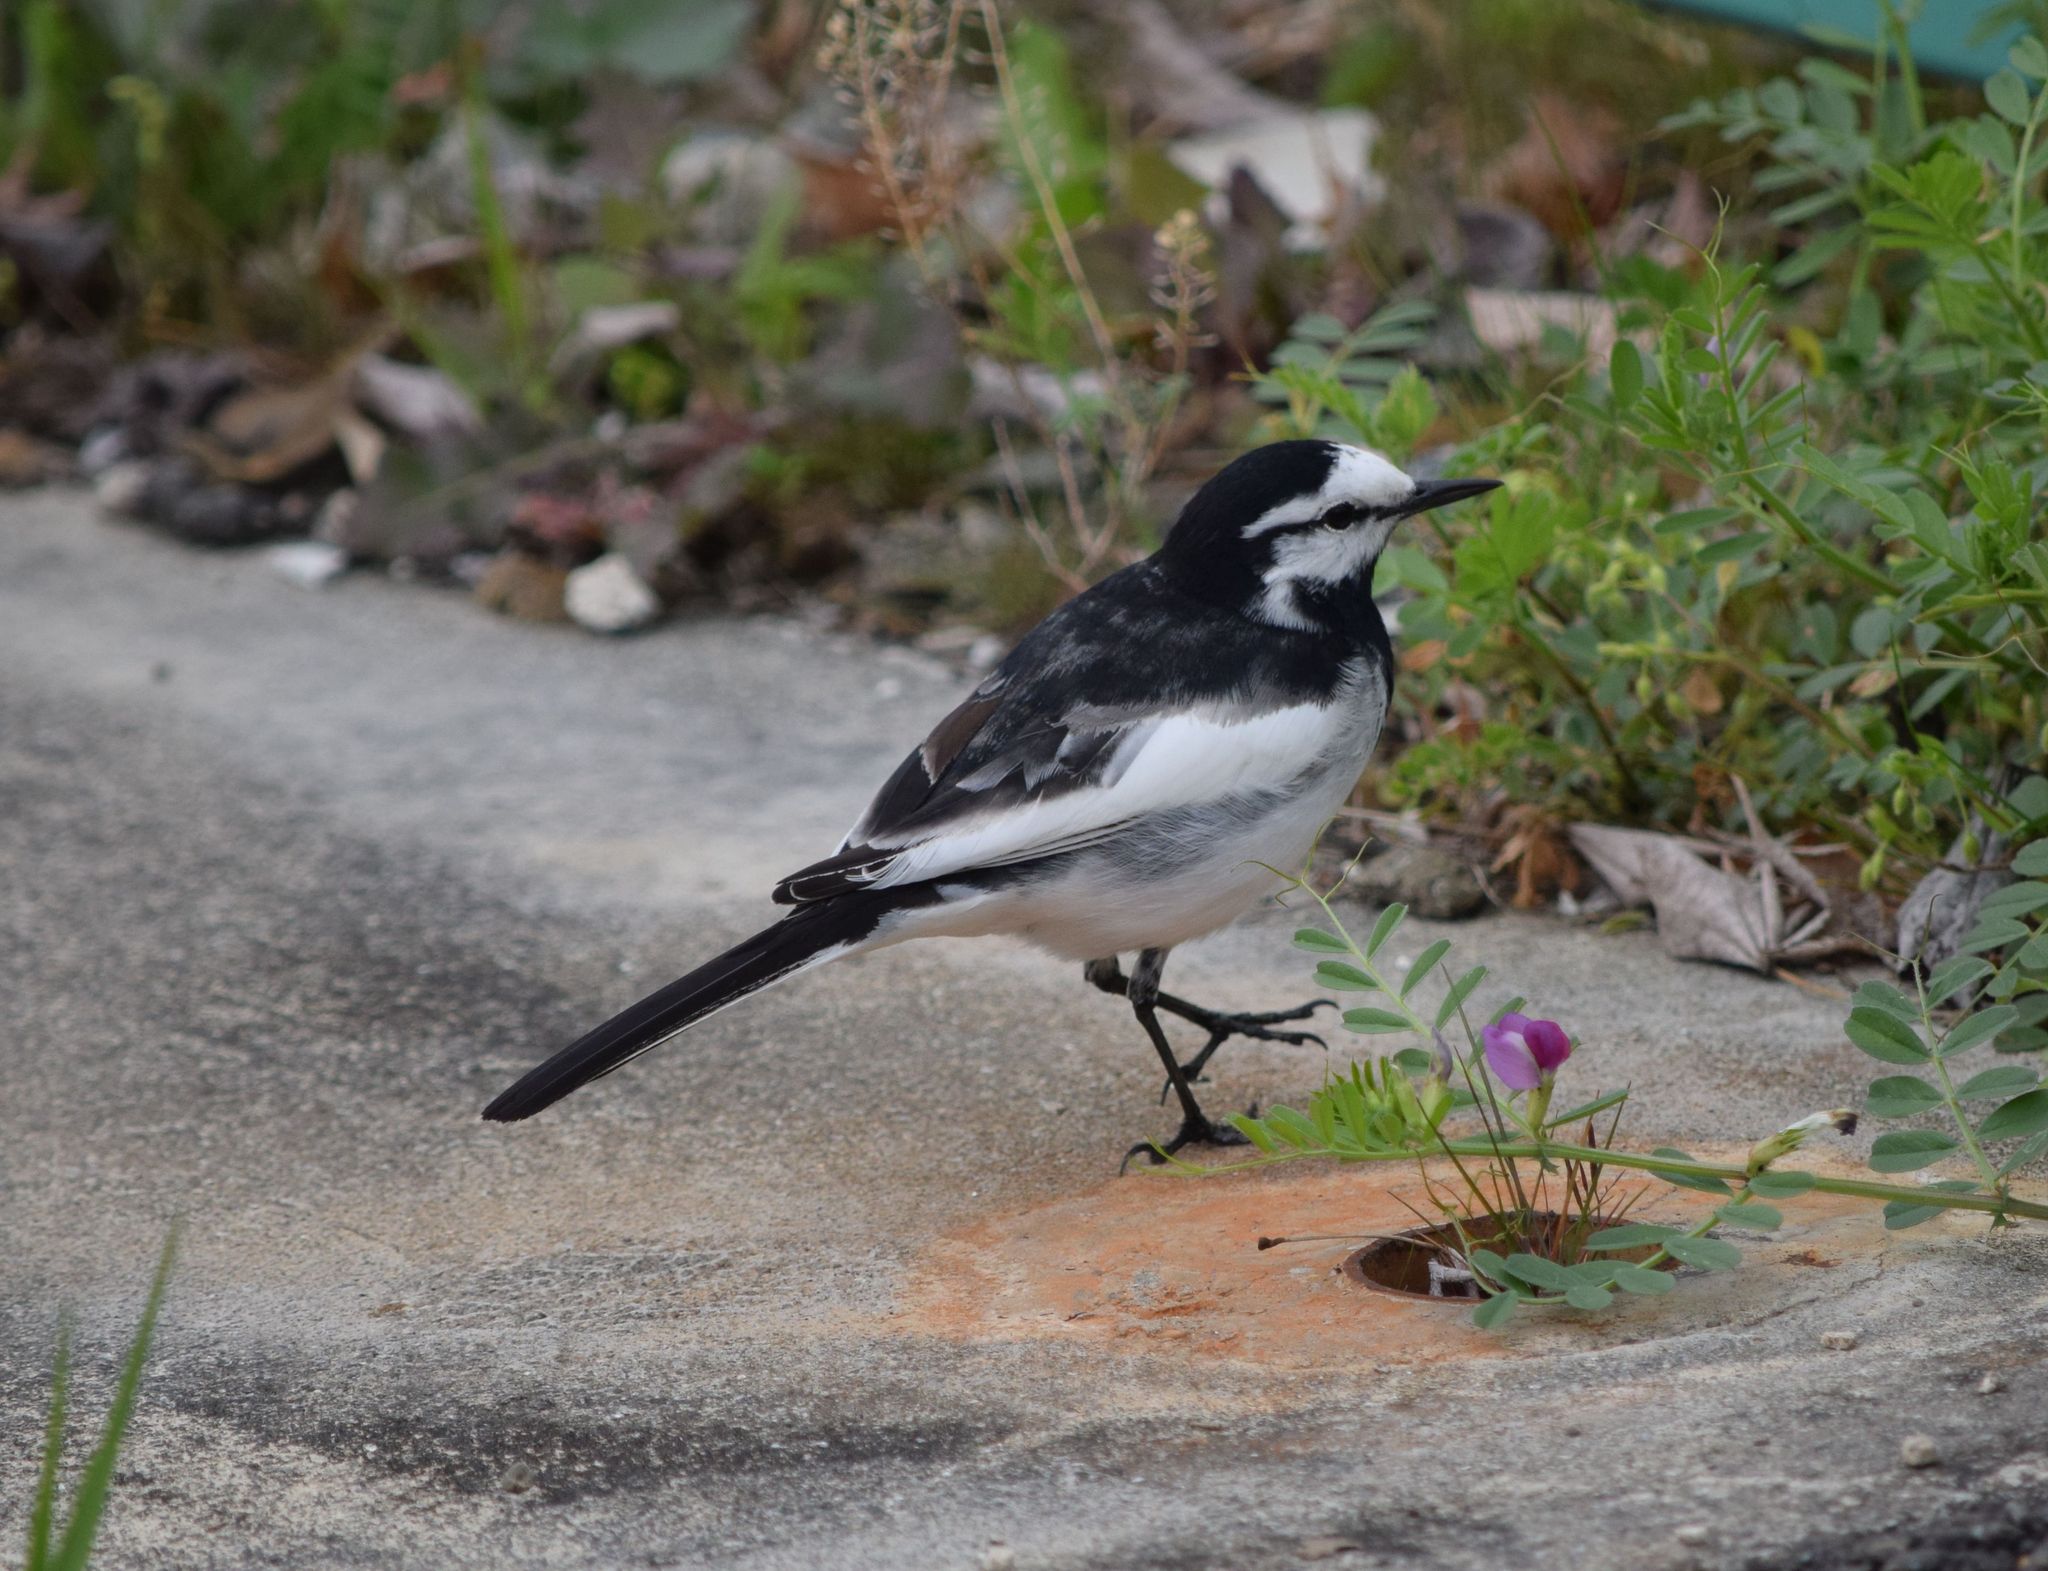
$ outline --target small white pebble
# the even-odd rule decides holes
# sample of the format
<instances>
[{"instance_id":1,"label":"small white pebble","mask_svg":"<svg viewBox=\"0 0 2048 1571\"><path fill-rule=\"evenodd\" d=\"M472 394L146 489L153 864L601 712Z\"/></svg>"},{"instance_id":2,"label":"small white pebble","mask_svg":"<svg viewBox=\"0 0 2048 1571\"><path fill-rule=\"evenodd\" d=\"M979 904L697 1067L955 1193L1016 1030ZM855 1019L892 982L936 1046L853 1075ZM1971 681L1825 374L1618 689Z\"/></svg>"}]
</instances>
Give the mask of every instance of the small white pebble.
<instances>
[{"instance_id":1,"label":"small white pebble","mask_svg":"<svg viewBox=\"0 0 2048 1571\"><path fill-rule=\"evenodd\" d=\"M1997 1394L2005 1389L2005 1382L2002 1376L1994 1372L1987 1372L1980 1379L1976 1387L1977 1393L1981 1395Z\"/></svg>"},{"instance_id":2,"label":"small white pebble","mask_svg":"<svg viewBox=\"0 0 2048 1571\"><path fill-rule=\"evenodd\" d=\"M348 554L339 547L316 540L293 540L270 546L265 558L274 572L301 588L318 589L340 577L348 569Z\"/></svg>"},{"instance_id":3,"label":"small white pebble","mask_svg":"<svg viewBox=\"0 0 2048 1571\"><path fill-rule=\"evenodd\" d=\"M1941 1460L1934 1441L1930 1436L1923 1434L1905 1436L1900 1445L1900 1456L1905 1465L1912 1468L1924 1468L1934 1466Z\"/></svg>"},{"instance_id":4,"label":"small white pebble","mask_svg":"<svg viewBox=\"0 0 2048 1571\"><path fill-rule=\"evenodd\" d=\"M1849 1351L1855 1349L1860 1341L1857 1332L1846 1330L1825 1331L1821 1337L1822 1345L1829 1350L1840 1351Z\"/></svg>"},{"instance_id":5,"label":"small white pebble","mask_svg":"<svg viewBox=\"0 0 2048 1571\"><path fill-rule=\"evenodd\" d=\"M998 1540L989 1542L981 1558L981 1571L1012 1571L1017 1561L1013 1549L1005 1542Z\"/></svg>"},{"instance_id":6,"label":"small white pebble","mask_svg":"<svg viewBox=\"0 0 2048 1571\"><path fill-rule=\"evenodd\" d=\"M1690 1546L1698 1546L1706 1544L1710 1537L1710 1530L1705 1525L1689 1524L1676 1528L1674 1536L1682 1544Z\"/></svg>"}]
</instances>

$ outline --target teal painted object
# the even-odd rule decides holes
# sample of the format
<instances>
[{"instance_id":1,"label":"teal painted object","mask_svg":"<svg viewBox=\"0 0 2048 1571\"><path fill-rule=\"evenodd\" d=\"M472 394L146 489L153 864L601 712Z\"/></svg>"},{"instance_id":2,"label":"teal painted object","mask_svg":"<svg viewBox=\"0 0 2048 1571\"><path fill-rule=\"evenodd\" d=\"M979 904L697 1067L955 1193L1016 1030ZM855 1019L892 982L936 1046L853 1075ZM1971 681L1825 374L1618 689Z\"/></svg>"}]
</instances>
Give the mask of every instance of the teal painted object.
<instances>
[{"instance_id":1,"label":"teal painted object","mask_svg":"<svg viewBox=\"0 0 2048 1571\"><path fill-rule=\"evenodd\" d=\"M1983 18L1993 10L1993 0L1930 0L1909 33L1916 62L1923 70L1981 81L2006 65L2006 51L2022 29L2005 29L1989 41L1974 42ZM1884 14L1877 0L1651 0L1661 8L1687 11L1725 22L1796 33L1808 27L1821 27L1867 40L1876 38Z\"/></svg>"}]
</instances>

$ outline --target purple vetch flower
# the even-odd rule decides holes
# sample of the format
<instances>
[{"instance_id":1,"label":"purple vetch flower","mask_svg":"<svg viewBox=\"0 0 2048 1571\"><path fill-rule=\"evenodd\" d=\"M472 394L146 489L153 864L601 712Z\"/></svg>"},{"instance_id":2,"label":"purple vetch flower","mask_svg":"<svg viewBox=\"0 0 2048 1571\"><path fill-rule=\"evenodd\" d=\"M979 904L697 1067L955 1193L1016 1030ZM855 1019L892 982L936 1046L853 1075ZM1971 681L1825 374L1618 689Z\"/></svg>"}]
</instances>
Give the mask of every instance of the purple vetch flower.
<instances>
[{"instance_id":1,"label":"purple vetch flower","mask_svg":"<svg viewBox=\"0 0 2048 1571\"><path fill-rule=\"evenodd\" d=\"M1533 1019L1511 1012L1481 1030L1486 1065L1493 1076L1512 1091L1528 1092L1547 1084L1572 1052L1572 1043L1557 1022Z\"/></svg>"}]
</instances>

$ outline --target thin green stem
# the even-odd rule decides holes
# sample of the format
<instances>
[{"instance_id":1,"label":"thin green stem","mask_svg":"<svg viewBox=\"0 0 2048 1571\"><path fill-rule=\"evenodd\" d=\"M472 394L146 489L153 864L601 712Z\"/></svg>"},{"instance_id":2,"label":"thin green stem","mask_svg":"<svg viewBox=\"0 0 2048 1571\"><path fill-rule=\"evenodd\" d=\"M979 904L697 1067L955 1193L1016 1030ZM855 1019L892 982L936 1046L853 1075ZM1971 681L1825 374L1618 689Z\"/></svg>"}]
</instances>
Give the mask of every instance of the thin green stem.
<instances>
[{"instance_id":1,"label":"thin green stem","mask_svg":"<svg viewBox=\"0 0 2048 1571\"><path fill-rule=\"evenodd\" d=\"M1932 1061L1939 1080L1945 1106L1960 1132L1964 1143L1987 1189L2003 1197L2006 1189L1982 1148L1970 1123L1962 1108L1939 1047L1943 1034L1934 1021L1920 970L1916 966L1912 973L1921 1026L1929 1043L1935 1044Z\"/></svg>"},{"instance_id":2,"label":"thin green stem","mask_svg":"<svg viewBox=\"0 0 2048 1571\"><path fill-rule=\"evenodd\" d=\"M1719 1179L1747 1185L1751 1176L1744 1167L1727 1164L1687 1161L1609 1148L1545 1142L1516 1142L1499 1145L1470 1139L1444 1141L1447 1154L1531 1159L1580 1160L1657 1174ZM1856 1179L1811 1175L1811 1191L1891 1202L1935 1206L2048 1221L2048 1204L2020 1200L2009 1196L1960 1193ZM1195 1172L1229 1172L1313 1157L1352 1161L1407 1161L1415 1155L1413 1148L1403 1147L1377 1151L1318 1149L1276 1151L1270 1155L1206 1168L1177 1164Z\"/></svg>"}]
</instances>

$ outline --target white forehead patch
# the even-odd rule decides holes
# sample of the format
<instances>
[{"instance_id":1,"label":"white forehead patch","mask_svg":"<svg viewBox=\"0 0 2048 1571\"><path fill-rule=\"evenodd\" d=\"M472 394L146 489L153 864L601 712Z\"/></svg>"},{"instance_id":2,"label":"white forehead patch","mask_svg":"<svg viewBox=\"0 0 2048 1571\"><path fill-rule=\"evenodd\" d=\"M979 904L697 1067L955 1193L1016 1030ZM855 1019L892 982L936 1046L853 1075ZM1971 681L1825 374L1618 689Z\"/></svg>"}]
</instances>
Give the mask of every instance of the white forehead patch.
<instances>
[{"instance_id":1,"label":"white forehead patch","mask_svg":"<svg viewBox=\"0 0 2048 1571\"><path fill-rule=\"evenodd\" d=\"M1338 504L1347 503L1374 509L1388 508L1406 501L1416 489L1414 481L1380 454L1359 447L1331 444L1336 457L1326 479L1318 491L1274 505L1244 528L1244 538L1251 539L1275 529L1311 522Z\"/></svg>"}]
</instances>

